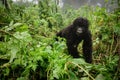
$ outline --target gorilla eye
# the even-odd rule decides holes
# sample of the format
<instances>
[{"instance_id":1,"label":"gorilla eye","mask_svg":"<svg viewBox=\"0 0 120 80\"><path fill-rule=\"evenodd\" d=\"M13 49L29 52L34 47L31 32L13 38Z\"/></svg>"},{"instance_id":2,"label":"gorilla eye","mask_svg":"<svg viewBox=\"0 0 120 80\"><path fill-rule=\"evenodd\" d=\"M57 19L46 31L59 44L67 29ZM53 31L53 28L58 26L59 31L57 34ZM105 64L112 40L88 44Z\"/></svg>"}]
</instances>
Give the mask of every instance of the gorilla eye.
<instances>
[{"instance_id":1,"label":"gorilla eye","mask_svg":"<svg viewBox=\"0 0 120 80\"><path fill-rule=\"evenodd\" d=\"M81 27L80 26L77 30L77 33L82 33L83 31Z\"/></svg>"}]
</instances>

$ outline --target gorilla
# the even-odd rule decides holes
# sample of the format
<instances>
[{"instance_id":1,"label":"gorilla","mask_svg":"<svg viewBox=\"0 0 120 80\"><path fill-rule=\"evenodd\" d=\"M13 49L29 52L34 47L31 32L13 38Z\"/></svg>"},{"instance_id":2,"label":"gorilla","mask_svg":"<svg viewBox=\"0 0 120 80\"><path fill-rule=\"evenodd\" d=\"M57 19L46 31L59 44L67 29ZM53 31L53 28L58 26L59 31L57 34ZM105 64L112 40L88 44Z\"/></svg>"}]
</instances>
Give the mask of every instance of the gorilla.
<instances>
[{"instance_id":1,"label":"gorilla","mask_svg":"<svg viewBox=\"0 0 120 80\"><path fill-rule=\"evenodd\" d=\"M92 37L91 33L89 29L89 22L86 18L78 17L79 18L75 19L71 25L59 31L56 35L57 37L61 37L66 39L66 43L68 50L69 54L72 56L74 57L72 58L79 58L80 56L79 57L79 53L77 49L77 48L79 44L79 43L83 41L82 48L84 58L87 63L92 63Z\"/></svg>"}]
</instances>

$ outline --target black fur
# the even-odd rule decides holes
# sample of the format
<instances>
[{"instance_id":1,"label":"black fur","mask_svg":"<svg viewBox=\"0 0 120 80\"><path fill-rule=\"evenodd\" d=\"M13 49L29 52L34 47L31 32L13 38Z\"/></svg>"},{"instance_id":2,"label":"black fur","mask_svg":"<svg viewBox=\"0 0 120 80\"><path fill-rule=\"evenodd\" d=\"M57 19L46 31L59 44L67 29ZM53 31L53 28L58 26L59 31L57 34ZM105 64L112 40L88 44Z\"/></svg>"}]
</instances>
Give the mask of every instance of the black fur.
<instances>
[{"instance_id":1,"label":"black fur","mask_svg":"<svg viewBox=\"0 0 120 80\"><path fill-rule=\"evenodd\" d=\"M65 28L56 34L57 36L65 38L67 42L66 42L68 49L69 54L75 58L79 58L79 53L77 49L79 43L83 40L83 46L82 44L83 51L84 55L83 53L86 62L91 63L92 63L92 38L90 37L92 37L90 32L88 28L89 26L89 21L87 19L79 17L80 18L75 19L73 22L73 24ZM82 33L77 33L77 29L80 27L82 27L83 31Z\"/></svg>"}]
</instances>

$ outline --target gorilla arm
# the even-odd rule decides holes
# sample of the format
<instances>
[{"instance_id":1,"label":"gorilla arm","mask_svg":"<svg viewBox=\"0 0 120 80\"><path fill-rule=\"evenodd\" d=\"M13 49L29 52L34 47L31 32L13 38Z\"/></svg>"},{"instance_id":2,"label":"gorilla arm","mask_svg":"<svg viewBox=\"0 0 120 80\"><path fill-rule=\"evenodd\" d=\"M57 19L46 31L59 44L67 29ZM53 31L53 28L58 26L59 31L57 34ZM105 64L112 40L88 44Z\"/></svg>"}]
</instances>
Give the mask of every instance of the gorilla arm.
<instances>
[{"instance_id":1,"label":"gorilla arm","mask_svg":"<svg viewBox=\"0 0 120 80\"><path fill-rule=\"evenodd\" d=\"M61 37L68 39L69 35L70 37L73 32L72 29L73 26L71 25L67 27L58 32L56 35L58 38L58 36ZM71 32L72 32L72 33L71 34Z\"/></svg>"},{"instance_id":2,"label":"gorilla arm","mask_svg":"<svg viewBox=\"0 0 120 80\"><path fill-rule=\"evenodd\" d=\"M83 43L83 54L86 62L91 63L92 63L92 37L90 32L88 32L85 37Z\"/></svg>"}]
</instances>

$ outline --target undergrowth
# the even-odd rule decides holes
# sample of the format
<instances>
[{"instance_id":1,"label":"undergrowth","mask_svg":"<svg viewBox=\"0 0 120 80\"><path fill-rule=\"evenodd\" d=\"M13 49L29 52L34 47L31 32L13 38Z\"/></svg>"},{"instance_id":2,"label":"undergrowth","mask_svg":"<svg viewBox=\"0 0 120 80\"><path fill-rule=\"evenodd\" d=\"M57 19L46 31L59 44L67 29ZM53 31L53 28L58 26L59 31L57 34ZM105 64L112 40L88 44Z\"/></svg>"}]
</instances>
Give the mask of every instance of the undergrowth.
<instances>
[{"instance_id":1,"label":"undergrowth","mask_svg":"<svg viewBox=\"0 0 120 80\"><path fill-rule=\"evenodd\" d=\"M46 0L45 1L41 0L38 5L31 5L28 7L19 7L19 5L12 5L13 8L12 8L10 12L7 12L1 5L0 8L0 16L3 18L0 18L0 80L119 80L120 78L120 72L118 66L119 54L118 56L119 50L119 45L120 47L119 40L120 31L119 14L120 14L119 10L115 12L108 13L105 8L84 6L80 8L77 10L75 10L71 8L66 10L66 9L61 10L57 5L56 3L51 0L48 1ZM65 40L60 38L57 42L55 38L55 36L56 32L72 23L72 22L75 18L80 16L85 17L87 17L91 24L90 25L90 29L92 33L93 39L93 63L91 64L86 63L82 57L81 46L80 44L79 49L78 47L81 57L82 58L74 59L69 55L68 54L67 48L65 43L66 41Z\"/></svg>"}]
</instances>

